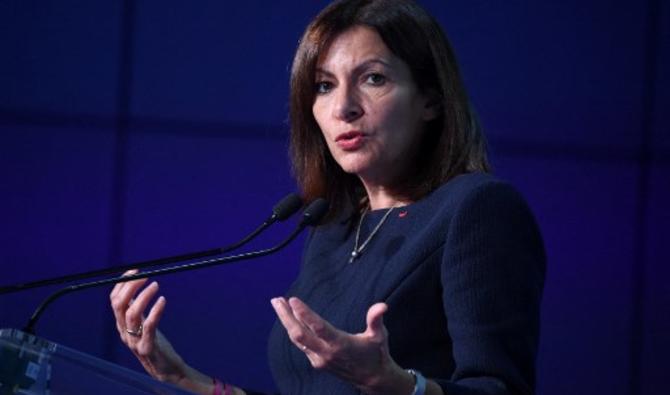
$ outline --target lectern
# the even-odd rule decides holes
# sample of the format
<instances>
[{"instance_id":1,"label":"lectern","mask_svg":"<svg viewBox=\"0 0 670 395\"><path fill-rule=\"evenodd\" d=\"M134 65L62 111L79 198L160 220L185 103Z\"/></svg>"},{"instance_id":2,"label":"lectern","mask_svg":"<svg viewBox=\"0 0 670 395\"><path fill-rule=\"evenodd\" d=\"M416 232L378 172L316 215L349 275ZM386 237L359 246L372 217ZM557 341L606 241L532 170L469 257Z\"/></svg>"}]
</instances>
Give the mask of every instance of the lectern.
<instances>
[{"instance_id":1,"label":"lectern","mask_svg":"<svg viewBox=\"0 0 670 395\"><path fill-rule=\"evenodd\" d=\"M15 329L0 329L0 395L18 394L37 395L72 395L143 394L184 395L190 393L173 386L159 382L148 376Z\"/></svg>"}]
</instances>

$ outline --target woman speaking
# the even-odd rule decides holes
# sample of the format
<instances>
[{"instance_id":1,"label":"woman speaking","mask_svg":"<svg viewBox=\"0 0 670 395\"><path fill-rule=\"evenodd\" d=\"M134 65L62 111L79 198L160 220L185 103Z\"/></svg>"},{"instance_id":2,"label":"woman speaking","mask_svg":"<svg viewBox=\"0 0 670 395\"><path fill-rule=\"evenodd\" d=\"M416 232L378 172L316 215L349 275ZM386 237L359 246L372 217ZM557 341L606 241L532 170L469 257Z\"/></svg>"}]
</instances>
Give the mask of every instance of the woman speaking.
<instances>
[{"instance_id":1,"label":"woman speaking","mask_svg":"<svg viewBox=\"0 0 670 395\"><path fill-rule=\"evenodd\" d=\"M512 186L489 175L484 141L461 81L453 52L437 22L411 0L344 0L329 5L307 26L292 64L290 102L291 158L295 176L306 201L324 196L332 205L326 220L308 236L299 276L284 296L270 300L278 318L269 338L269 362L280 394L383 394L388 395L529 394L534 392L540 304L545 272L545 254L537 225L525 201ZM181 359L157 328L166 304L162 296L152 305L159 285L139 280L117 285L110 294L117 327L121 338L152 376L200 394L250 394L254 393L196 371Z\"/></svg>"}]
</instances>

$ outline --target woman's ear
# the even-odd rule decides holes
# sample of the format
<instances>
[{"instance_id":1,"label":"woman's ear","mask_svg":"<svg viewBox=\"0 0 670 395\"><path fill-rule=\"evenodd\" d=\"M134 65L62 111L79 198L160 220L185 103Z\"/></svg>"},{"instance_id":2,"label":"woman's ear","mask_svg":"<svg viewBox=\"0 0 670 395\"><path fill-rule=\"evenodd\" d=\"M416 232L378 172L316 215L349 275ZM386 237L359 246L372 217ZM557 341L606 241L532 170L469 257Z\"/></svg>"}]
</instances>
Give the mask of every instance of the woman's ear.
<instances>
[{"instance_id":1,"label":"woman's ear","mask_svg":"<svg viewBox=\"0 0 670 395\"><path fill-rule=\"evenodd\" d=\"M426 100L424 106L422 119L427 122L435 119L441 114L442 110L442 102L439 95L434 91L429 91L426 96Z\"/></svg>"}]
</instances>

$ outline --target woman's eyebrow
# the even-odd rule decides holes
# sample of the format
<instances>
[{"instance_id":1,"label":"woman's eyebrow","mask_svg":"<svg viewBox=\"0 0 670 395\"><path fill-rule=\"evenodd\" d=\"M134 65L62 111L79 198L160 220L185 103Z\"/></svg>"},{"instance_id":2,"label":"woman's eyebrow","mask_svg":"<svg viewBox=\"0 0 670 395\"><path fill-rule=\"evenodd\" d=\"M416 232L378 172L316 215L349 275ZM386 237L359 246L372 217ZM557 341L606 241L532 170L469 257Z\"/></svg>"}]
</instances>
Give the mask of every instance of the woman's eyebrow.
<instances>
[{"instance_id":1,"label":"woman's eyebrow","mask_svg":"<svg viewBox=\"0 0 670 395\"><path fill-rule=\"evenodd\" d=\"M359 73L363 70L368 68L372 65L379 64L387 68L393 69L393 66L387 61L381 58L375 58L369 59L364 61L358 65L353 69L353 73ZM325 69L321 67L316 67L315 72L318 76L320 74L329 77L334 77L334 73Z\"/></svg>"},{"instance_id":2,"label":"woman's eyebrow","mask_svg":"<svg viewBox=\"0 0 670 395\"><path fill-rule=\"evenodd\" d=\"M379 64L387 68L393 68L391 64L387 61L381 58L372 58L374 59L370 59L363 62L354 69L356 71L367 68L372 65L377 64Z\"/></svg>"},{"instance_id":3,"label":"woman's eyebrow","mask_svg":"<svg viewBox=\"0 0 670 395\"><path fill-rule=\"evenodd\" d=\"M317 75L321 74L329 77L333 77L334 75L334 74L320 67L317 67L315 70L315 74Z\"/></svg>"}]
</instances>

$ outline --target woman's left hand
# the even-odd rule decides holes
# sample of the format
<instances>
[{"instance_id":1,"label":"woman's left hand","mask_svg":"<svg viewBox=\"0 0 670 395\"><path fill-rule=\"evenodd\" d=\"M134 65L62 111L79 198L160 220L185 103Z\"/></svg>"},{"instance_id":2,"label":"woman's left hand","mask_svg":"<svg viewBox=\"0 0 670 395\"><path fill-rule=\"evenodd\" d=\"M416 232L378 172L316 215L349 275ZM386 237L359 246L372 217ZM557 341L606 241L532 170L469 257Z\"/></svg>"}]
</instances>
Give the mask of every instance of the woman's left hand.
<instances>
[{"instance_id":1,"label":"woman's left hand","mask_svg":"<svg viewBox=\"0 0 670 395\"><path fill-rule=\"evenodd\" d=\"M304 352L314 368L327 370L345 380L350 382L364 392L370 394L411 394L414 386L412 377L394 362L390 355L388 347L388 334L383 322L383 315L387 309L386 303L377 303L370 307L367 313L367 328L363 333L351 334L337 329L314 312L298 298L292 297L287 300L282 297L272 299L272 304L291 341Z\"/></svg>"}]
</instances>

